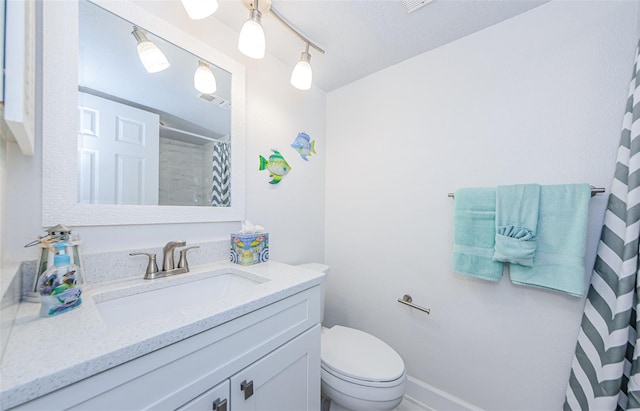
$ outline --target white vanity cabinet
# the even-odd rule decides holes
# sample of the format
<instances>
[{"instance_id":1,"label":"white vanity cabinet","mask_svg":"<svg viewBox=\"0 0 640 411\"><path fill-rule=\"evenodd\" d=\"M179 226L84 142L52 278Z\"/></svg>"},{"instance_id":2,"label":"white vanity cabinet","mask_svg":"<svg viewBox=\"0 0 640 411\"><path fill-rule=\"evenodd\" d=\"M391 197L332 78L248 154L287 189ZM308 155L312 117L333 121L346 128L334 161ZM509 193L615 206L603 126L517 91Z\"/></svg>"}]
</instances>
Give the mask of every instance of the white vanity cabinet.
<instances>
[{"instance_id":1,"label":"white vanity cabinet","mask_svg":"<svg viewBox=\"0 0 640 411\"><path fill-rule=\"evenodd\" d=\"M313 354L319 350L318 325L236 374L178 409L181 411L287 411L318 410L317 400L320 394L314 387L318 383L315 378L315 363L319 363L319 359Z\"/></svg>"},{"instance_id":2,"label":"white vanity cabinet","mask_svg":"<svg viewBox=\"0 0 640 411\"><path fill-rule=\"evenodd\" d=\"M79 410L137 410L150 409L161 410L276 411L320 411L320 286L313 287L280 300L274 297L273 303L177 342L16 407L20 410L64 409Z\"/></svg>"},{"instance_id":3,"label":"white vanity cabinet","mask_svg":"<svg viewBox=\"0 0 640 411\"><path fill-rule=\"evenodd\" d=\"M315 327L231 377L231 411L285 411L320 410L320 392L315 390L315 386L320 387L319 370L315 366L320 364L320 325ZM316 373L318 377L316 382Z\"/></svg>"}]
</instances>

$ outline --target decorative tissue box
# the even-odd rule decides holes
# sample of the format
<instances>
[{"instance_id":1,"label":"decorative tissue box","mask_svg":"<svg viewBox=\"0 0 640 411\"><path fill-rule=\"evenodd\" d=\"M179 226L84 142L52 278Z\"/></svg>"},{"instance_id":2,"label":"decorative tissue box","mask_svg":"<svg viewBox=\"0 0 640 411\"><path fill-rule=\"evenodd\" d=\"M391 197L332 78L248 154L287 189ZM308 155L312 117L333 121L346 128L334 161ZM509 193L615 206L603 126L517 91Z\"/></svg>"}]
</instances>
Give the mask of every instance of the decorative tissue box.
<instances>
[{"instance_id":1,"label":"decorative tissue box","mask_svg":"<svg viewBox=\"0 0 640 411\"><path fill-rule=\"evenodd\" d=\"M269 259L268 237L268 233L240 234L236 234L232 233L230 243L230 261L237 264L244 265L250 265L265 262Z\"/></svg>"}]
</instances>

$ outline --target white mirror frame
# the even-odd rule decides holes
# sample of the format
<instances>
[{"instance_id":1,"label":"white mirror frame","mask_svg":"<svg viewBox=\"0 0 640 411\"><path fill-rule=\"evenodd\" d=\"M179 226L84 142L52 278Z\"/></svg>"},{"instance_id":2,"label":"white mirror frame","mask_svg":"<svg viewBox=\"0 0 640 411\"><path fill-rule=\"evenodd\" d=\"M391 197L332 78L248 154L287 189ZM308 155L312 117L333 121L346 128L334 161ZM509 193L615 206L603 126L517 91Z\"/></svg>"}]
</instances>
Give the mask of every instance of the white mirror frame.
<instances>
[{"instance_id":1,"label":"white mirror frame","mask_svg":"<svg viewBox=\"0 0 640 411\"><path fill-rule=\"evenodd\" d=\"M245 69L243 65L215 50L200 40L156 17L144 9L128 1L91 0L96 4L202 58L215 64L232 74L231 117L231 207L130 205L78 204L78 191L77 128L79 123L78 114L78 1L42 1L43 9L42 53L43 57L42 151L43 183L42 223L44 227L59 224L75 226L126 225L231 221L244 220L245 205Z\"/></svg>"}]
</instances>

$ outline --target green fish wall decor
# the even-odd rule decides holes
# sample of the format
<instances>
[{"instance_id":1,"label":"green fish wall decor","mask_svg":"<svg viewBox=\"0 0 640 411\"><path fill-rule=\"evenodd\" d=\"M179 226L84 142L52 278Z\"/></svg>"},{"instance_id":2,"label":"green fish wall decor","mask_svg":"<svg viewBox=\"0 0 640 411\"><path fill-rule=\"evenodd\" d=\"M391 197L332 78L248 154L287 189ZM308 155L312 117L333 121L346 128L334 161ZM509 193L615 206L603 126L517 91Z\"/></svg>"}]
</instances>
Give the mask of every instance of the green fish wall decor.
<instances>
[{"instance_id":1,"label":"green fish wall decor","mask_svg":"<svg viewBox=\"0 0 640 411\"><path fill-rule=\"evenodd\" d=\"M269 175L273 179L268 183L273 184L278 184L282 179L291 169L291 167L284 158L279 151L272 149L273 154L269 158L268 160L264 157L260 155L259 158L260 162L259 166L259 170L265 170L269 171Z\"/></svg>"}]
</instances>

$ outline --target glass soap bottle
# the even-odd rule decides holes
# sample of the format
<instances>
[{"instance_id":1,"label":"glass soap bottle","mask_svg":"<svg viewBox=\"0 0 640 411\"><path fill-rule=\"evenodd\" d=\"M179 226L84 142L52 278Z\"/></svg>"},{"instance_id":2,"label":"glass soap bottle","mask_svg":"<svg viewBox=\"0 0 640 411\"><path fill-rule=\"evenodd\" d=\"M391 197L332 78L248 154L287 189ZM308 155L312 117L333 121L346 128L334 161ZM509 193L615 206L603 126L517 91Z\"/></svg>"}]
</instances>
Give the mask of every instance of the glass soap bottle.
<instances>
[{"instance_id":1,"label":"glass soap bottle","mask_svg":"<svg viewBox=\"0 0 640 411\"><path fill-rule=\"evenodd\" d=\"M57 248L53 267L43 273L38 280L38 291L40 294L41 307L40 312L40 317L48 317L69 311L79 306L82 302L81 295L82 292L81 285L83 283L81 269L76 265L71 263L70 256L65 253L66 246L63 242L52 245Z\"/></svg>"}]
</instances>

